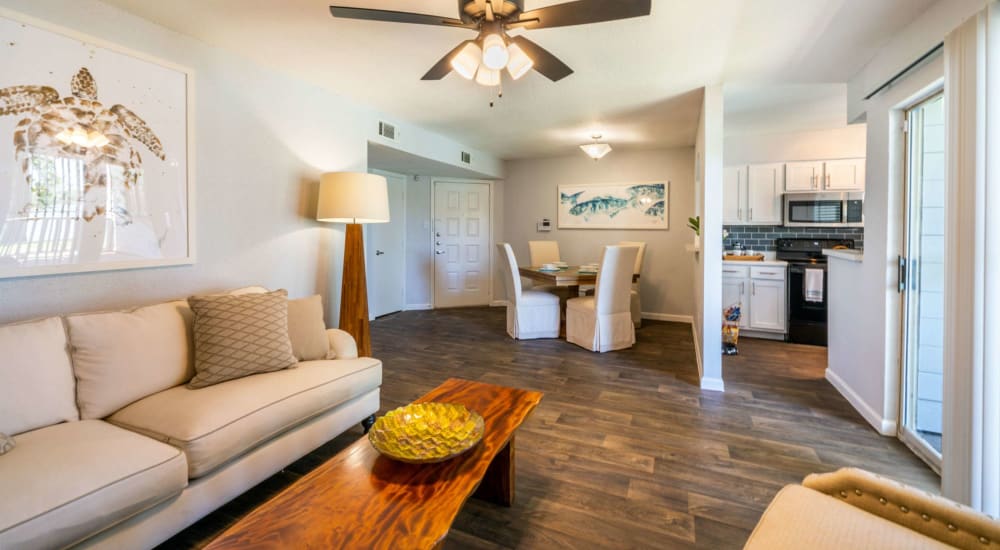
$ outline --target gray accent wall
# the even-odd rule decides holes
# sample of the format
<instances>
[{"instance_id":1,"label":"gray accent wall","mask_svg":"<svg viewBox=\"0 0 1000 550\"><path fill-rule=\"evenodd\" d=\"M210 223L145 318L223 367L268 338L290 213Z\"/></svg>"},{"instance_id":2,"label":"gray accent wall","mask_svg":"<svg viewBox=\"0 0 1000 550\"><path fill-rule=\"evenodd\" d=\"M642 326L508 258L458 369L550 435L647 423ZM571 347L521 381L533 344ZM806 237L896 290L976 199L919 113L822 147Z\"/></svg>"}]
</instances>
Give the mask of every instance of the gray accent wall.
<instances>
[{"instance_id":1,"label":"gray accent wall","mask_svg":"<svg viewBox=\"0 0 1000 550\"><path fill-rule=\"evenodd\" d=\"M775 251L775 240L781 238L838 239L854 239L856 249L864 249L864 228L836 227L795 227L773 226L752 226L740 225L738 226L724 226L725 230L729 232L729 237L723 240L723 245L726 250L732 249L738 241L744 248L762 251Z\"/></svg>"}]
</instances>

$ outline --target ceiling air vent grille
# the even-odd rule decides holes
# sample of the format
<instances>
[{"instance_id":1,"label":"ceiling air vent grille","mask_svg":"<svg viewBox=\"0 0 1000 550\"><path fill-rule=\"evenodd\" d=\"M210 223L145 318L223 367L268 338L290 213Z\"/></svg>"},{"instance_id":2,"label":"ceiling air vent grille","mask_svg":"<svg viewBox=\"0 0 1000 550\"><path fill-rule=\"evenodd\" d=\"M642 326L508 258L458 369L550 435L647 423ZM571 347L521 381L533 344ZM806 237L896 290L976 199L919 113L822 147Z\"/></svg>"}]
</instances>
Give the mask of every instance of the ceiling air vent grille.
<instances>
[{"instance_id":1,"label":"ceiling air vent grille","mask_svg":"<svg viewBox=\"0 0 1000 550\"><path fill-rule=\"evenodd\" d=\"M388 123L379 121L378 130L379 135L388 139L392 140L396 140L396 127Z\"/></svg>"},{"instance_id":2,"label":"ceiling air vent grille","mask_svg":"<svg viewBox=\"0 0 1000 550\"><path fill-rule=\"evenodd\" d=\"M461 153L461 162L468 164L471 164L471 154L467 152L463 151Z\"/></svg>"}]
</instances>

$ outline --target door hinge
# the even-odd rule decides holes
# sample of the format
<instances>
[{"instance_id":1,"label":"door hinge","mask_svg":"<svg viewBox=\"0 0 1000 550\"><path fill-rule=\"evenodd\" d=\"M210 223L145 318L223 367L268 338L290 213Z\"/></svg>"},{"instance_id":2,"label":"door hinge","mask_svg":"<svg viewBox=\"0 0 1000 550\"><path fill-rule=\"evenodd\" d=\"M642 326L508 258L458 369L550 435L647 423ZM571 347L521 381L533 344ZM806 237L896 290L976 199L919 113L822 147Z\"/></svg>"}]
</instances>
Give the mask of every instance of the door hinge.
<instances>
[{"instance_id":1,"label":"door hinge","mask_svg":"<svg viewBox=\"0 0 1000 550\"><path fill-rule=\"evenodd\" d=\"M909 116L905 116L901 124L901 129L903 133L908 133L911 128L912 120Z\"/></svg>"}]
</instances>

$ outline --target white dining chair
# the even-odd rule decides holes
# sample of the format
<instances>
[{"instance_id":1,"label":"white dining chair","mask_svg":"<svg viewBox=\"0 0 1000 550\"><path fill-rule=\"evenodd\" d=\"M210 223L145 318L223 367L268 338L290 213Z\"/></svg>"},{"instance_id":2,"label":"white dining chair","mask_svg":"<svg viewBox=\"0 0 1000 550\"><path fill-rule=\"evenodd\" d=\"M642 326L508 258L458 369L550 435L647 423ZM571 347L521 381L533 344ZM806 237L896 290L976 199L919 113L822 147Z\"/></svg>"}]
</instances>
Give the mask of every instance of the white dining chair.
<instances>
[{"instance_id":1,"label":"white dining chair","mask_svg":"<svg viewBox=\"0 0 1000 550\"><path fill-rule=\"evenodd\" d=\"M512 249L508 243L497 243L498 254L505 269L504 278L507 295L507 333L514 339L527 339L558 338L560 330L560 302L558 296L547 292L523 289L517 267L517 263Z\"/></svg>"},{"instance_id":2,"label":"white dining chair","mask_svg":"<svg viewBox=\"0 0 1000 550\"><path fill-rule=\"evenodd\" d=\"M529 241L530 265L537 267L547 263L559 262L561 260L557 241Z\"/></svg>"},{"instance_id":3,"label":"white dining chair","mask_svg":"<svg viewBox=\"0 0 1000 550\"><path fill-rule=\"evenodd\" d=\"M592 351L604 352L628 348L635 344L635 330L630 311L630 293L632 276L638 248L633 246L607 246L604 250L600 267L597 277L594 296L583 297L570 299L567 303L566 318L566 332L568 341Z\"/></svg>"},{"instance_id":4,"label":"white dining chair","mask_svg":"<svg viewBox=\"0 0 1000 550\"><path fill-rule=\"evenodd\" d=\"M630 303L630 309L633 322L636 328L640 328L642 321L641 312L640 281L636 281L631 284ZM621 246L633 246L638 248L633 274L640 275L642 267L646 245L646 242L630 241L621 241L617 244Z\"/></svg>"}]
</instances>

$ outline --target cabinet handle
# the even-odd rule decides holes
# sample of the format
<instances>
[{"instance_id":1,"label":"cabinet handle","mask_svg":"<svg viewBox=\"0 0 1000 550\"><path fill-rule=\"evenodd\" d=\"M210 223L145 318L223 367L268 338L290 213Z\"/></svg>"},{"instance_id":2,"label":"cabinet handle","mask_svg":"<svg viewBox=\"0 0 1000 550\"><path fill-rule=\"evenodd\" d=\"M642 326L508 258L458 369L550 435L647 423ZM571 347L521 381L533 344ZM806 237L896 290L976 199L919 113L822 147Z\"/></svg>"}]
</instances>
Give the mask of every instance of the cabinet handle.
<instances>
[{"instance_id":1,"label":"cabinet handle","mask_svg":"<svg viewBox=\"0 0 1000 550\"><path fill-rule=\"evenodd\" d=\"M754 282L752 282L752 295L755 296L756 294L756 283Z\"/></svg>"},{"instance_id":2,"label":"cabinet handle","mask_svg":"<svg viewBox=\"0 0 1000 550\"><path fill-rule=\"evenodd\" d=\"M746 283L742 282L741 283L740 289L741 287L740 293L742 297L745 293L745 284Z\"/></svg>"},{"instance_id":3,"label":"cabinet handle","mask_svg":"<svg viewBox=\"0 0 1000 550\"><path fill-rule=\"evenodd\" d=\"M754 217L753 216L753 211L752 206L749 210L749 221L753 221Z\"/></svg>"},{"instance_id":4,"label":"cabinet handle","mask_svg":"<svg viewBox=\"0 0 1000 550\"><path fill-rule=\"evenodd\" d=\"M742 210L739 206L738 208L738 212L737 219L742 220Z\"/></svg>"},{"instance_id":5,"label":"cabinet handle","mask_svg":"<svg viewBox=\"0 0 1000 550\"><path fill-rule=\"evenodd\" d=\"M777 273L773 272L768 272L760 271L759 273L763 275L774 275Z\"/></svg>"},{"instance_id":6,"label":"cabinet handle","mask_svg":"<svg viewBox=\"0 0 1000 550\"><path fill-rule=\"evenodd\" d=\"M825 188L830 188L831 180L831 176L830 174L826 174L826 179Z\"/></svg>"}]
</instances>

